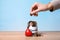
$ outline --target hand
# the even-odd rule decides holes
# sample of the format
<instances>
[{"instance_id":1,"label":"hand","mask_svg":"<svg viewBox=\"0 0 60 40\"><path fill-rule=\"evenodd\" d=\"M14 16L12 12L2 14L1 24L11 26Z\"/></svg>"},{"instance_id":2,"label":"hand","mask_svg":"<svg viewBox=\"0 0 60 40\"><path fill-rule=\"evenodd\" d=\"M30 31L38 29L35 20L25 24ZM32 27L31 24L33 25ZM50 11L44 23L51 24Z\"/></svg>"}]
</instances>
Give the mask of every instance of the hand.
<instances>
[{"instance_id":1,"label":"hand","mask_svg":"<svg viewBox=\"0 0 60 40\"><path fill-rule=\"evenodd\" d=\"M48 5L39 3L34 3L31 8L30 11L30 15L33 16L31 15L38 16L38 12L43 11L49 10L48 9Z\"/></svg>"}]
</instances>

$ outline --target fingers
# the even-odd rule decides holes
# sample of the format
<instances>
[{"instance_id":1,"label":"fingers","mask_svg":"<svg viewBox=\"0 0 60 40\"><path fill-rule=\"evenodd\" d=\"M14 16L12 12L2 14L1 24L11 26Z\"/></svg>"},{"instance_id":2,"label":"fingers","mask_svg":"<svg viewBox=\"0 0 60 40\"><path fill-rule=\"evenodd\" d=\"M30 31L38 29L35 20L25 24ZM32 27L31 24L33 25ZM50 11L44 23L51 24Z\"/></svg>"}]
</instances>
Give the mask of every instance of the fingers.
<instances>
[{"instance_id":1,"label":"fingers","mask_svg":"<svg viewBox=\"0 0 60 40\"><path fill-rule=\"evenodd\" d=\"M35 13L32 15L37 16L38 16L38 13Z\"/></svg>"},{"instance_id":2,"label":"fingers","mask_svg":"<svg viewBox=\"0 0 60 40\"><path fill-rule=\"evenodd\" d=\"M37 3L36 3L31 7L30 12L31 17L32 15L37 16L38 16L37 12L33 12L38 9Z\"/></svg>"},{"instance_id":3,"label":"fingers","mask_svg":"<svg viewBox=\"0 0 60 40\"><path fill-rule=\"evenodd\" d=\"M31 8L30 10L30 14L34 9L34 7L35 7L37 3L34 3Z\"/></svg>"},{"instance_id":4,"label":"fingers","mask_svg":"<svg viewBox=\"0 0 60 40\"><path fill-rule=\"evenodd\" d=\"M32 10L31 14L37 13L41 10L38 9L33 11Z\"/></svg>"},{"instance_id":5,"label":"fingers","mask_svg":"<svg viewBox=\"0 0 60 40\"><path fill-rule=\"evenodd\" d=\"M37 16L38 16L39 9L33 11L29 14L32 16L32 15Z\"/></svg>"},{"instance_id":6,"label":"fingers","mask_svg":"<svg viewBox=\"0 0 60 40\"><path fill-rule=\"evenodd\" d=\"M33 13L35 14L30 14L30 16L38 16L38 13Z\"/></svg>"}]
</instances>

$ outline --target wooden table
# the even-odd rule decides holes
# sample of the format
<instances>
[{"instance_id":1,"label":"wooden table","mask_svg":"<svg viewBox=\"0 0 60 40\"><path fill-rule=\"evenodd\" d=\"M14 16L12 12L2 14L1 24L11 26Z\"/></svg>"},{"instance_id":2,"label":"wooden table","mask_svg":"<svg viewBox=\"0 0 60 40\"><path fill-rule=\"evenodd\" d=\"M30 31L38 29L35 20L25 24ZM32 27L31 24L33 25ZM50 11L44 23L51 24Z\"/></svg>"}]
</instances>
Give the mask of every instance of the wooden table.
<instances>
[{"instance_id":1,"label":"wooden table","mask_svg":"<svg viewBox=\"0 0 60 40\"><path fill-rule=\"evenodd\" d=\"M21 31L11 31L13 32L9 31L11 32L6 31L4 32L0 32L0 40L60 40L60 32L40 32L42 35L38 37L27 37L23 34L25 33Z\"/></svg>"}]
</instances>

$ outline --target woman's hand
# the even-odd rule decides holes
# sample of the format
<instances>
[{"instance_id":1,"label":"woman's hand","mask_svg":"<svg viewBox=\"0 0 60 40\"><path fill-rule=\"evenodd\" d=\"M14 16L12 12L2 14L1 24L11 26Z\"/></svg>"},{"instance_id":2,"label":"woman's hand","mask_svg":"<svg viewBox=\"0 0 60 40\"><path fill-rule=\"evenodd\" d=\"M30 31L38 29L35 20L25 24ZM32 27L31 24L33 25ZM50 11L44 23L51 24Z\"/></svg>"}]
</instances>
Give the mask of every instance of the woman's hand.
<instances>
[{"instance_id":1,"label":"woman's hand","mask_svg":"<svg viewBox=\"0 0 60 40\"><path fill-rule=\"evenodd\" d=\"M47 4L35 3L34 3L31 8L30 11L30 15L33 16L31 15L38 16L38 12L43 11L49 10L48 9L48 5Z\"/></svg>"}]
</instances>

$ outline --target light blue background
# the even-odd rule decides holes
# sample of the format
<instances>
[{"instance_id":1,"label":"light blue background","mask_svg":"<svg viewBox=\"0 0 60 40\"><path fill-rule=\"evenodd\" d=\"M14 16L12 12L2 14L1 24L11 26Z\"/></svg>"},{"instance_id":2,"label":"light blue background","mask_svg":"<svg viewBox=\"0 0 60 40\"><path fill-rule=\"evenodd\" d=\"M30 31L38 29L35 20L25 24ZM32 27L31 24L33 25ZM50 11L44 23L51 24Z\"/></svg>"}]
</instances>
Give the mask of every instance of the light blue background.
<instances>
[{"instance_id":1,"label":"light blue background","mask_svg":"<svg viewBox=\"0 0 60 40\"><path fill-rule=\"evenodd\" d=\"M33 20L37 22L39 31L60 31L60 10L57 10L53 12L48 11L40 12L39 13L38 17L37 17L32 16L31 18L30 13L30 7L31 7L33 3L38 2L42 2L40 3L46 4L50 2L52 0L0 0L0 31L24 31L26 29L28 21Z\"/></svg>"}]
</instances>

